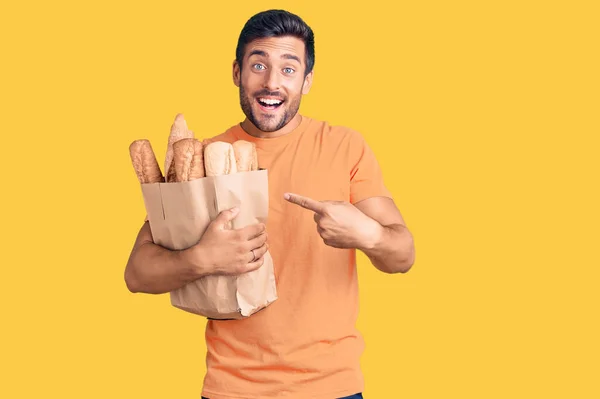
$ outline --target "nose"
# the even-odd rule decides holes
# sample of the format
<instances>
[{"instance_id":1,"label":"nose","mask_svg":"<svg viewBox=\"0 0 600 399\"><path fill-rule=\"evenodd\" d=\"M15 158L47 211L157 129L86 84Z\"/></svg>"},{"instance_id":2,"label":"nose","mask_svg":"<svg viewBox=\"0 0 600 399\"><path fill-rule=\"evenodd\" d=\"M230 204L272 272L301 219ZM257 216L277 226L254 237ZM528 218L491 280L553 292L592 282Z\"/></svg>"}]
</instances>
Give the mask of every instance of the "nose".
<instances>
[{"instance_id":1,"label":"nose","mask_svg":"<svg viewBox=\"0 0 600 399\"><path fill-rule=\"evenodd\" d=\"M266 74L264 83L264 87L268 90L271 91L275 91L279 89L280 88L279 75L275 69L271 69L268 74Z\"/></svg>"}]
</instances>

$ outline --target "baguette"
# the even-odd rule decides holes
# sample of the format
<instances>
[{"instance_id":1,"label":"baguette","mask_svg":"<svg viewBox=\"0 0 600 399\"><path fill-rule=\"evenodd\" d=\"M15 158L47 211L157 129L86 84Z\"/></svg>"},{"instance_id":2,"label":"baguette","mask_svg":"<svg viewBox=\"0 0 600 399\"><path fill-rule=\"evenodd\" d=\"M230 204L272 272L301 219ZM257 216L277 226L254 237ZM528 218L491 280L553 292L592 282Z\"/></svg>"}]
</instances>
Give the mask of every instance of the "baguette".
<instances>
[{"instance_id":1,"label":"baguette","mask_svg":"<svg viewBox=\"0 0 600 399\"><path fill-rule=\"evenodd\" d=\"M237 168L234 150L232 144L226 142L216 141L205 146L204 150L204 154L205 176L216 176L237 173Z\"/></svg>"},{"instance_id":2,"label":"baguette","mask_svg":"<svg viewBox=\"0 0 600 399\"><path fill-rule=\"evenodd\" d=\"M167 177L167 181L172 181L171 178L173 178L174 174L172 170L173 162L173 147L174 143L182 139L187 138L194 138L194 133L189 129L182 113L176 115L174 122L171 127L168 142L165 160L165 174Z\"/></svg>"},{"instance_id":3,"label":"baguette","mask_svg":"<svg viewBox=\"0 0 600 399\"><path fill-rule=\"evenodd\" d=\"M179 182L184 181L189 181L200 178L205 177L203 146L199 139L191 138L186 138L178 141L173 144L173 166L175 177L175 181Z\"/></svg>"},{"instance_id":4,"label":"baguette","mask_svg":"<svg viewBox=\"0 0 600 399\"><path fill-rule=\"evenodd\" d=\"M130 145L129 149L131 160L138 179L141 184L164 182L164 179L159 166L150 142L146 139L134 140Z\"/></svg>"},{"instance_id":5,"label":"baguette","mask_svg":"<svg viewBox=\"0 0 600 399\"><path fill-rule=\"evenodd\" d=\"M175 182L177 181L176 177L175 168L175 158L173 155L170 167L168 169L168 173L166 177L166 181L169 182ZM174 145L176 143L175 141Z\"/></svg>"},{"instance_id":6,"label":"baguette","mask_svg":"<svg viewBox=\"0 0 600 399\"><path fill-rule=\"evenodd\" d=\"M251 142L243 140L236 140L232 145L235 155L237 167L238 172L254 171L258 170L258 162L255 144Z\"/></svg>"}]
</instances>

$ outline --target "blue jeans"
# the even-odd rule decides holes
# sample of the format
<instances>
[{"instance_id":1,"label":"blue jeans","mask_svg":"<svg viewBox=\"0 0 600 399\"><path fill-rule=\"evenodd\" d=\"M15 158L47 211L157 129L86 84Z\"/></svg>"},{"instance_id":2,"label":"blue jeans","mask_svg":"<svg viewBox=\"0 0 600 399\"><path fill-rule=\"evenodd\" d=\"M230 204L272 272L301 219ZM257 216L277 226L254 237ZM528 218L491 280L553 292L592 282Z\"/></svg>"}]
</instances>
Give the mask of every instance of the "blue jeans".
<instances>
[{"instance_id":1,"label":"blue jeans","mask_svg":"<svg viewBox=\"0 0 600 399\"><path fill-rule=\"evenodd\" d=\"M358 393L356 394L342 398L338 398L341 399L363 399L363 397L362 393ZM200 398L204 399L208 399L210 398L202 397Z\"/></svg>"}]
</instances>

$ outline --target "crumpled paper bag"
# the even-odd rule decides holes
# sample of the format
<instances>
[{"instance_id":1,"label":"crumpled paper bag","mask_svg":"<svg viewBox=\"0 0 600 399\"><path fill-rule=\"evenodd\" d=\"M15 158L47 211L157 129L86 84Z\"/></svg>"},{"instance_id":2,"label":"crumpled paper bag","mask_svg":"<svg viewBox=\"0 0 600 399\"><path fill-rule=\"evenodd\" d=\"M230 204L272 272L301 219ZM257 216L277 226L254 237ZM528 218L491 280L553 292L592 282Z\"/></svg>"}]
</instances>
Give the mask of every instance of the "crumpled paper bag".
<instances>
[{"instance_id":1,"label":"crumpled paper bag","mask_svg":"<svg viewBox=\"0 0 600 399\"><path fill-rule=\"evenodd\" d=\"M141 184L142 193L154 241L158 245L174 250L185 249L197 243L210 223L222 211L238 206L240 211L232 222L232 228L236 229L261 222L266 224L269 205L268 198L268 178L267 169L226 175L202 177L191 181ZM272 256L267 252L264 257L264 263L259 269L237 276L206 276L170 293L171 304L176 308L212 319L239 319L248 317L277 300L277 293Z\"/></svg>"}]
</instances>

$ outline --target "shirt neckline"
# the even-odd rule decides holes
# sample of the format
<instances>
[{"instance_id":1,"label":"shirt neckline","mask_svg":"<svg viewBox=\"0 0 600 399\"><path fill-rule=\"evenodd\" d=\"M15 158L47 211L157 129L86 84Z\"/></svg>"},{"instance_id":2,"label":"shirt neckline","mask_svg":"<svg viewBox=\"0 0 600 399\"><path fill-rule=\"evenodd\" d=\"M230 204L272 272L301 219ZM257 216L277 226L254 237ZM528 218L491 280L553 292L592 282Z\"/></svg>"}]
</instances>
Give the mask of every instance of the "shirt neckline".
<instances>
[{"instance_id":1,"label":"shirt neckline","mask_svg":"<svg viewBox=\"0 0 600 399\"><path fill-rule=\"evenodd\" d=\"M302 115L301 123L292 131L282 136L271 138L261 138L250 135L242 128L241 123L236 124L234 127L234 136L239 140L244 140L255 143L257 147L266 150L274 149L280 146L282 146L288 143L303 133L311 122L311 118Z\"/></svg>"}]
</instances>

